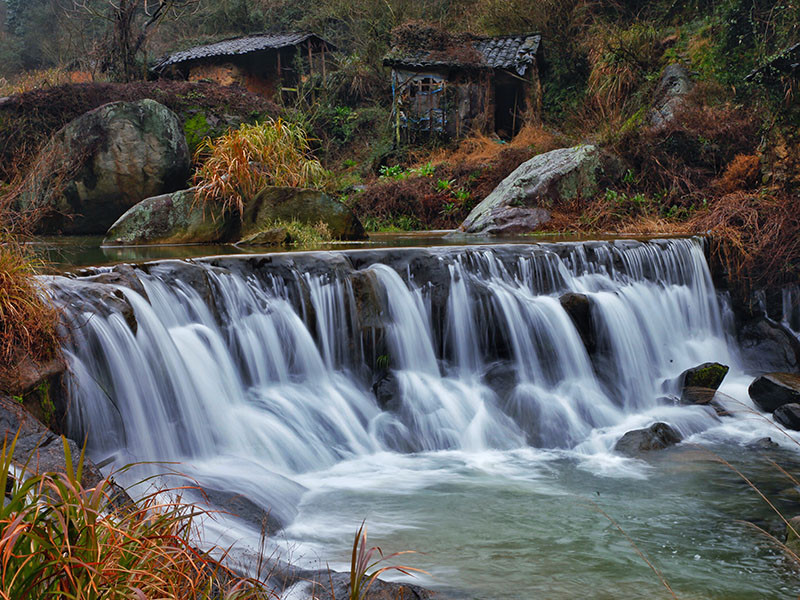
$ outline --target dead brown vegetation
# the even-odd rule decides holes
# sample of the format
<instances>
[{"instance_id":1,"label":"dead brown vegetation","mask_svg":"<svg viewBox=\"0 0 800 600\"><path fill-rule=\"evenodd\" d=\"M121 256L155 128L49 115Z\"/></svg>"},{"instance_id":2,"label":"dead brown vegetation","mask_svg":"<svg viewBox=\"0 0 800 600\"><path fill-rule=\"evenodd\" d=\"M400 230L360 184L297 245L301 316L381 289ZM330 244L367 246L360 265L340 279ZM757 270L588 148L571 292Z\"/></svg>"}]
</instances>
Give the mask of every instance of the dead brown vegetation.
<instances>
[{"instance_id":1,"label":"dead brown vegetation","mask_svg":"<svg viewBox=\"0 0 800 600\"><path fill-rule=\"evenodd\" d=\"M738 191L714 200L706 211L699 213L692 221L693 228L711 233L712 250L720 257L730 279L740 283L746 293L752 290L774 287L800 280L800 197L793 195L776 195Z\"/></svg>"},{"instance_id":2,"label":"dead brown vegetation","mask_svg":"<svg viewBox=\"0 0 800 600\"><path fill-rule=\"evenodd\" d=\"M653 194L667 193L674 203L688 205L706 195L714 179L720 176L736 155L754 155L758 141L759 119L753 112L727 102L720 102L708 97L725 92L707 85L698 85L683 107L676 111L675 119L660 128L640 127L628 134L617 145L617 149L640 175L640 184L644 191Z\"/></svg>"}]
</instances>

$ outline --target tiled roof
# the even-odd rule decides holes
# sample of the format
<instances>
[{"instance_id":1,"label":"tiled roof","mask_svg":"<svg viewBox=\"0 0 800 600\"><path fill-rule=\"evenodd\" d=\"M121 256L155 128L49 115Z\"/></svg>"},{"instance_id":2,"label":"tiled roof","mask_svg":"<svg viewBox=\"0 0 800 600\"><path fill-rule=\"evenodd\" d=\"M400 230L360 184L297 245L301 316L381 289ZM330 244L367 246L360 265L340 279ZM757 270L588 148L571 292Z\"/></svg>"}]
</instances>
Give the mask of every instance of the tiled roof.
<instances>
[{"instance_id":1,"label":"tiled roof","mask_svg":"<svg viewBox=\"0 0 800 600\"><path fill-rule=\"evenodd\" d=\"M540 46L541 38L540 34L525 34L508 36L476 38L471 42L473 47L481 56L483 60L478 64L468 64L462 63L457 59L441 58L441 53L423 49L409 52L394 50L385 58L384 63L390 66L410 67L415 68L457 66L465 66L514 70L520 75L524 75L529 65L534 62Z\"/></svg>"},{"instance_id":2,"label":"tiled roof","mask_svg":"<svg viewBox=\"0 0 800 600\"><path fill-rule=\"evenodd\" d=\"M751 72L745 79L749 81L761 82L788 74L796 74L800 73L800 43L796 43L780 52L765 64Z\"/></svg>"},{"instance_id":3,"label":"tiled roof","mask_svg":"<svg viewBox=\"0 0 800 600\"><path fill-rule=\"evenodd\" d=\"M154 70L159 71L169 66L189 61L206 58L222 56L239 55L270 49L278 49L298 45L312 38L325 44L331 49L336 49L332 45L312 33L296 32L297 33L263 34L234 38L211 44L199 46L183 51L175 53L165 58L155 66Z\"/></svg>"}]
</instances>

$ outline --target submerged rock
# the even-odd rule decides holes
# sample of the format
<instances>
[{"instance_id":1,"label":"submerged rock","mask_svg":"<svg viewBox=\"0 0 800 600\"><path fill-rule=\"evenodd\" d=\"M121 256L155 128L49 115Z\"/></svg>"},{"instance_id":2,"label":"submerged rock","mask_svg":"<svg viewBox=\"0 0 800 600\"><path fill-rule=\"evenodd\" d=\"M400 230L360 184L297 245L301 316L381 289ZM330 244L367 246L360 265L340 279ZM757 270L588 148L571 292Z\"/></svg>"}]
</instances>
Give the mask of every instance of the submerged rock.
<instances>
[{"instance_id":1,"label":"submerged rock","mask_svg":"<svg viewBox=\"0 0 800 600\"><path fill-rule=\"evenodd\" d=\"M364 600L431 600L439 595L415 585L395 582L387 582L376 578ZM332 600L350 597L350 573L336 573L322 572L315 588L314 598L321 600Z\"/></svg>"},{"instance_id":2,"label":"submerged rock","mask_svg":"<svg viewBox=\"0 0 800 600\"><path fill-rule=\"evenodd\" d=\"M641 453L656 450L660 450L679 443L681 441L681 437L670 425L660 422L652 425L648 428L630 431L625 434L616 444L614 448L615 451L628 456L635 457Z\"/></svg>"},{"instance_id":3,"label":"submerged rock","mask_svg":"<svg viewBox=\"0 0 800 600\"><path fill-rule=\"evenodd\" d=\"M592 145L582 145L571 148L560 149L538 155L521 165L497 186L495 190L473 209L460 228L463 232L486 234L508 234L529 232L550 220L549 209L561 201L594 196L600 189L600 183L603 178L615 179L622 171L618 161Z\"/></svg>"},{"instance_id":4,"label":"submerged rock","mask_svg":"<svg viewBox=\"0 0 800 600\"><path fill-rule=\"evenodd\" d=\"M274 228L266 229L253 234L242 239L235 244L238 246L280 246L286 244L290 239L289 233L285 227L276 227Z\"/></svg>"},{"instance_id":5,"label":"submerged rock","mask_svg":"<svg viewBox=\"0 0 800 600\"><path fill-rule=\"evenodd\" d=\"M685 404L709 404L713 399L716 392L729 370L728 366L713 362L715 363L706 363L687 370L680 375L681 387L681 402Z\"/></svg>"},{"instance_id":6,"label":"submerged rock","mask_svg":"<svg viewBox=\"0 0 800 600\"><path fill-rule=\"evenodd\" d=\"M784 405L800 403L800 376L788 373L769 373L759 377L750 385L748 390L751 398L758 407L767 412L772 412Z\"/></svg>"},{"instance_id":7,"label":"submerged rock","mask_svg":"<svg viewBox=\"0 0 800 600\"><path fill-rule=\"evenodd\" d=\"M800 404L796 403L789 403L791 404L786 404L776 409L773 414L776 422L786 428L791 430L800 431Z\"/></svg>"},{"instance_id":8,"label":"submerged rock","mask_svg":"<svg viewBox=\"0 0 800 600\"><path fill-rule=\"evenodd\" d=\"M747 448L759 449L761 450L774 449L780 446L769 437L765 437L756 440L747 444Z\"/></svg>"},{"instance_id":9,"label":"submerged rock","mask_svg":"<svg viewBox=\"0 0 800 600\"><path fill-rule=\"evenodd\" d=\"M103 245L172 244L228 242L233 240L238 232L238 224L229 211L224 211L217 205L204 205L198 201L194 188L144 199L128 210L108 229Z\"/></svg>"},{"instance_id":10,"label":"submerged rock","mask_svg":"<svg viewBox=\"0 0 800 600\"><path fill-rule=\"evenodd\" d=\"M20 202L24 207L44 207L52 212L42 221L42 231L76 234L103 234L123 213L143 199L181 189L189 178L191 167L189 153L180 120L171 110L153 100L148 99L135 102L117 102L104 105L77 118L56 133L38 156L23 187Z\"/></svg>"},{"instance_id":11,"label":"submerged rock","mask_svg":"<svg viewBox=\"0 0 800 600\"><path fill-rule=\"evenodd\" d=\"M402 406L402 396L399 383L395 375L390 371L384 371L378 378L373 385L373 390L379 407L384 411L399 412Z\"/></svg>"}]
</instances>

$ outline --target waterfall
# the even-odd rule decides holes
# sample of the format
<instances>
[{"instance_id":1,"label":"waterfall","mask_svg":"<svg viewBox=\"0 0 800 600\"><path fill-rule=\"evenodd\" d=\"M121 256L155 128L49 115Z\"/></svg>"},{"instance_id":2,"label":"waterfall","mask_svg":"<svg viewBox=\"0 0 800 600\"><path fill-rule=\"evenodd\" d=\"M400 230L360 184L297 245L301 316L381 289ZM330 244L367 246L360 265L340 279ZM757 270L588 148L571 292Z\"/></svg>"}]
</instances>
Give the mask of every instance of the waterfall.
<instances>
[{"instance_id":1,"label":"waterfall","mask_svg":"<svg viewBox=\"0 0 800 600\"><path fill-rule=\"evenodd\" d=\"M480 451L531 446L589 453L608 452L633 416L649 422L664 413L685 436L712 427L719 420L709 408L676 406L669 396L679 393L675 379L685 368L717 360L740 372L736 349L723 323L721 301L714 290L700 239L524 245L285 254L279 257L225 257L145 264L132 270L137 285L106 284L132 312L134 320L98 301L75 302L76 284L91 286L101 270L77 279L50 278L50 292L63 306L72 334L66 350L70 365L70 430L77 439L87 434L92 457L114 456L116 466L136 461L169 461L204 488L240 493L284 524L291 522L304 489L295 479L352 458L384 452ZM595 348L586 347L585 336L559 299L565 294L579 295L589 302ZM396 387L390 405L380 404L372 387L380 376Z\"/></svg>"}]
</instances>

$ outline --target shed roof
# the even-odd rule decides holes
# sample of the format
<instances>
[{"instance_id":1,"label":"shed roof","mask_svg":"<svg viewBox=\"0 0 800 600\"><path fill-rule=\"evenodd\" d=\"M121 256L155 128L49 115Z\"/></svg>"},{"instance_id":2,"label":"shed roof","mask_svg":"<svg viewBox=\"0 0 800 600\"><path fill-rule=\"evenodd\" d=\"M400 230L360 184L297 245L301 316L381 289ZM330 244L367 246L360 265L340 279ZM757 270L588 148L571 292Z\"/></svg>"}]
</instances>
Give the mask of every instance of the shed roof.
<instances>
[{"instance_id":1,"label":"shed roof","mask_svg":"<svg viewBox=\"0 0 800 600\"><path fill-rule=\"evenodd\" d=\"M177 52L164 58L153 69L159 71L169 66L200 59L224 56L242 55L255 52L272 49L279 49L298 45L310 40L324 44L330 49L335 49L335 47L315 34L306 32L292 32L288 33L270 33L232 38L211 44L198 46L184 51Z\"/></svg>"},{"instance_id":2,"label":"shed roof","mask_svg":"<svg viewBox=\"0 0 800 600\"><path fill-rule=\"evenodd\" d=\"M800 43L796 43L780 52L760 67L751 72L745 79L748 81L760 82L778 77L788 74L800 74Z\"/></svg>"},{"instance_id":3,"label":"shed roof","mask_svg":"<svg viewBox=\"0 0 800 600\"><path fill-rule=\"evenodd\" d=\"M393 49L383 61L389 66L416 68L447 67L465 67L515 70L519 75L524 75L528 68L535 60L541 43L541 35L532 33L527 34L492 37L475 37L469 42L482 58L481 63L466 63L459 60L457 51L451 55L445 52L421 48L416 50L405 50Z\"/></svg>"}]
</instances>

